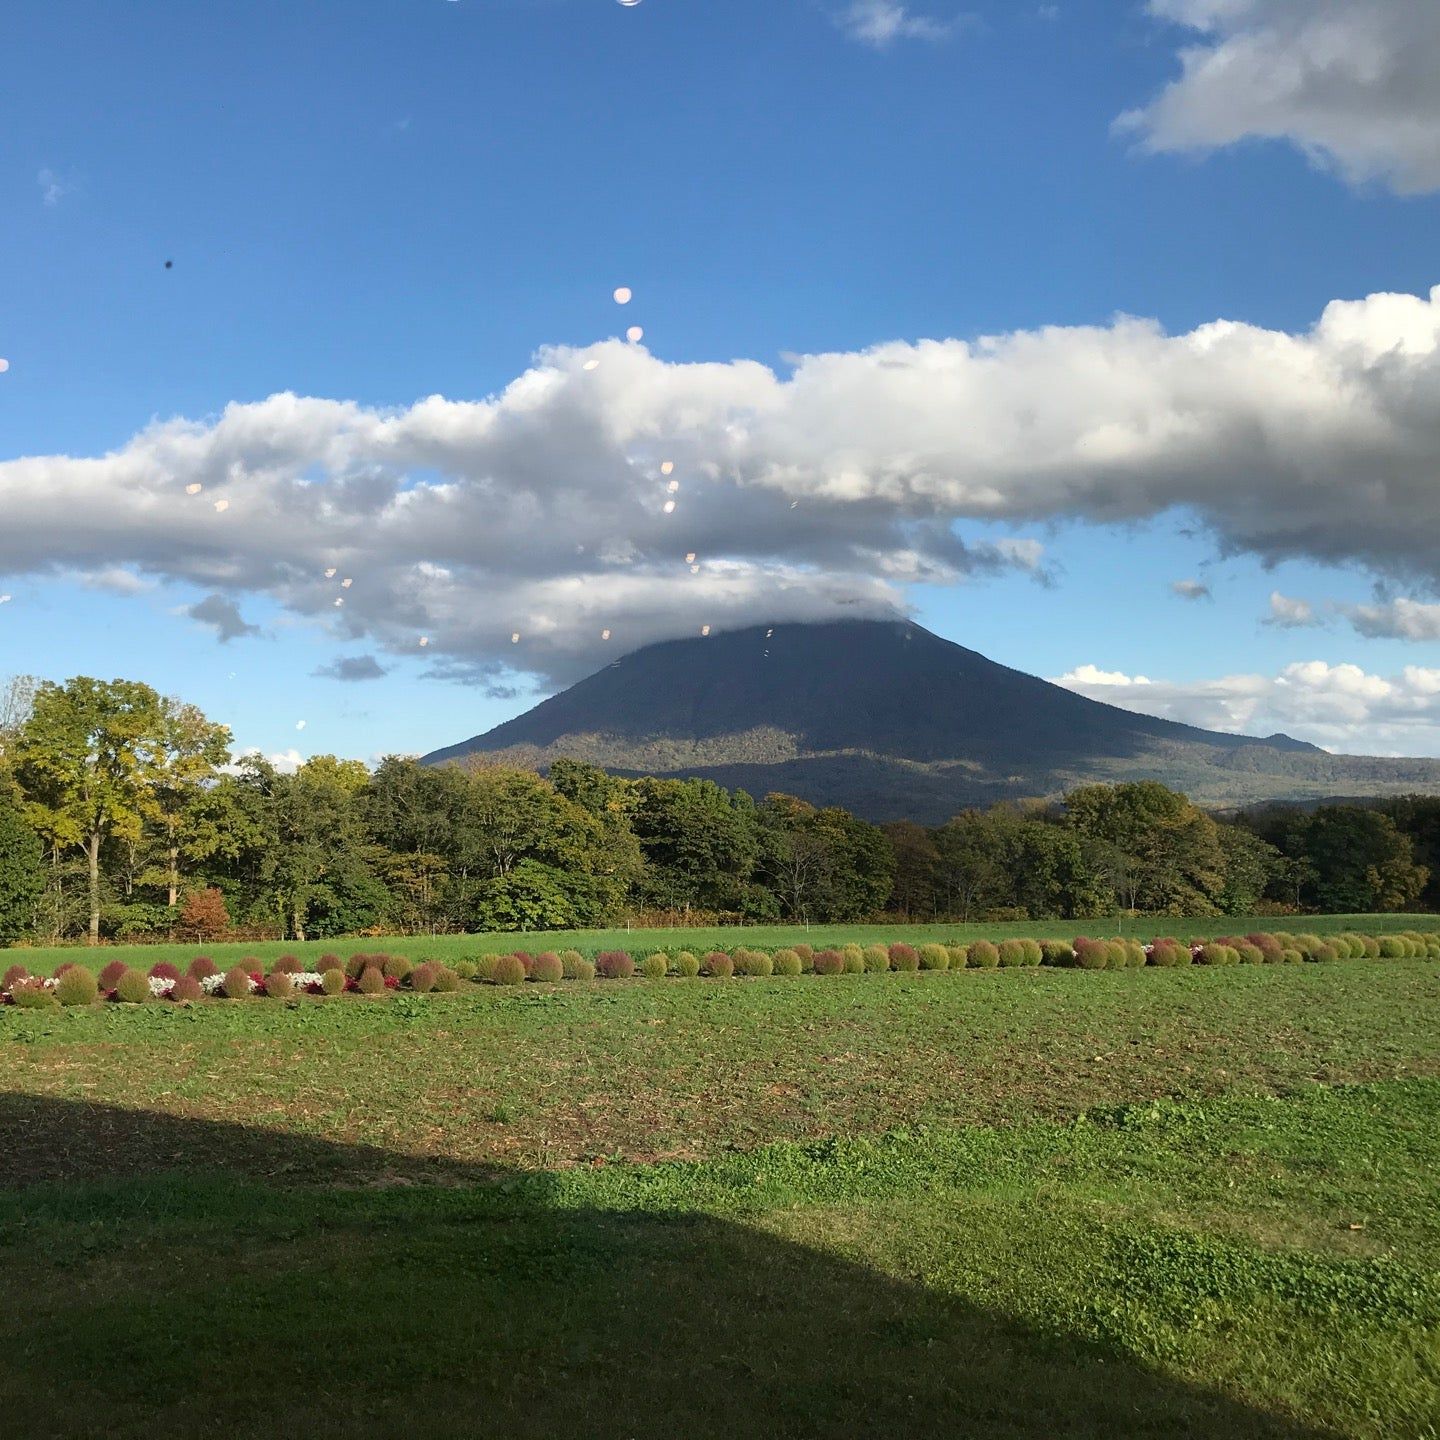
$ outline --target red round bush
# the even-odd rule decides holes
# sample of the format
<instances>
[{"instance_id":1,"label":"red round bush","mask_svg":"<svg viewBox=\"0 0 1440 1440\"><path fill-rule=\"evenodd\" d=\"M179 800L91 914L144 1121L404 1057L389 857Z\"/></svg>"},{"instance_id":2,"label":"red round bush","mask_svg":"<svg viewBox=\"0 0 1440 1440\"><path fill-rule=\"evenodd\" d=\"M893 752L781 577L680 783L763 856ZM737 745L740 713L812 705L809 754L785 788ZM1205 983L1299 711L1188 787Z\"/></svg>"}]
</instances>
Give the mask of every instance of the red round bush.
<instances>
[{"instance_id":1,"label":"red round bush","mask_svg":"<svg viewBox=\"0 0 1440 1440\"><path fill-rule=\"evenodd\" d=\"M435 987L438 971L437 966L430 962L425 962L410 970L407 977L410 988L419 993L430 993Z\"/></svg>"},{"instance_id":2,"label":"red round bush","mask_svg":"<svg viewBox=\"0 0 1440 1440\"><path fill-rule=\"evenodd\" d=\"M603 952L597 955L595 962L598 976L605 979L631 978L635 973L635 963L633 958L628 952L618 950Z\"/></svg>"},{"instance_id":3,"label":"red round bush","mask_svg":"<svg viewBox=\"0 0 1440 1440\"><path fill-rule=\"evenodd\" d=\"M307 969L304 964L296 955L288 954L278 958L273 967L273 971L292 975L302 973Z\"/></svg>"},{"instance_id":4,"label":"red round bush","mask_svg":"<svg viewBox=\"0 0 1440 1440\"><path fill-rule=\"evenodd\" d=\"M7 990L19 980L25 980L31 973L22 965L12 965L5 973L5 979L0 984L0 990ZM112 980L105 988L112 991L115 987L115 982ZM104 969L108 970L113 965L120 962L112 960ZM123 971L125 967L121 965L119 970Z\"/></svg>"},{"instance_id":5,"label":"red round bush","mask_svg":"<svg viewBox=\"0 0 1440 1440\"><path fill-rule=\"evenodd\" d=\"M902 943L890 945L889 950L890 963L893 970L911 972L919 970L919 954L912 946Z\"/></svg>"},{"instance_id":6,"label":"red round bush","mask_svg":"<svg viewBox=\"0 0 1440 1440\"><path fill-rule=\"evenodd\" d=\"M173 1002L192 1003L200 1001L204 995L203 989L198 979L191 975L185 975L176 981L171 991L170 998Z\"/></svg>"},{"instance_id":7,"label":"red round bush","mask_svg":"<svg viewBox=\"0 0 1440 1440\"><path fill-rule=\"evenodd\" d=\"M556 983L564 978L564 964L559 955L552 952L544 952L535 957L530 970L530 980L541 983Z\"/></svg>"},{"instance_id":8,"label":"red round bush","mask_svg":"<svg viewBox=\"0 0 1440 1440\"><path fill-rule=\"evenodd\" d=\"M344 964L339 957L333 954L325 954L320 957L316 964L316 973L322 974L334 969L344 970Z\"/></svg>"},{"instance_id":9,"label":"red round bush","mask_svg":"<svg viewBox=\"0 0 1440 1440\"><path fill-rule=\"evenodd\" d=\"M840 951L831 949L818 951L813 954L813 967L815 975L837 975L845 972L845 957Z\"/></svg>"},{"instance_id":10,"label":"red round bush","mask_svg":"<svg viewBox=\"0 0 1440 1440\"><path fill-rule=\"evenodd\" d=\"M148 973L149 977L154 979L177 980L181 978L181 970L174 964L167 961L161 961L153 964Z\"/></svg>"},{"instance_id":11,"label":"red round bush","mask_svg":"<svg viewBox=\"0 0 1440 1440\"><path fill-rule=\"evenodd\" d=\"M703 963L704 973L713 978L731 978L734 973L734 961L727 953L716 951L708 954Z\"/></svg>"},{"instance_id":12,"label":"red round bush","mask_svg":"<svg viewBox=\"0 0 1440 1440\"><path fill-rule=\"evenodd\" d=\"M199 981L203 980L220 973L219 967L206 956L195 957L188 968L188 975Z\"/></svg>"}]
</instances>

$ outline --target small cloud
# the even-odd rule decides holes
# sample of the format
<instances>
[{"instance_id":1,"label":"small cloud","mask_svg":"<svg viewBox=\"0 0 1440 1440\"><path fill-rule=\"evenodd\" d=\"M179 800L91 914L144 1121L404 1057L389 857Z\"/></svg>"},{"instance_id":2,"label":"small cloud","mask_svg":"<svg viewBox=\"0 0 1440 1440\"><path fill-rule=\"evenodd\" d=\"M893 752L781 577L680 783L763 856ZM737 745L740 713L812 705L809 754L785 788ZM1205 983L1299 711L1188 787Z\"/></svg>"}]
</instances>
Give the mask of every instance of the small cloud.
<instances>
[{"instance_id":1,"label":"small cloud","mask_svg":"<svg viewBox=\"0 0 1440 1440\"><path fill-rule=\"evenodd\" d=\"M1424 603L1405 598L1398 598L1385 604L1343 606L1342 610L1358 633L1368 638L1386 638L1419 641L1440 640L1440 604Z\"/></svg>"},{"instance_id":2,"label":"small cloud","mask_svg":"<svg viewBox=\"0 0 1440 1440\"><path fill-rule=\"evenodd\" d=\"M218 594L212 594L181 612L191 619L213 628L220 643L227 643L233 639L261 634L259 627L245 621L234 601Z\"/></svg>"},{"instance_id":3,"label":"small cloud","mask_svg":"<svg viewBox=\"0 0 1440 1440\"><path fill-rule=\"evenodd\" d=\"M74 189L74 185L49 168L43 168L38 172L37 180L42 196L42 203L48 207L53 207L59 204L60 200Z\"/></svg>"},{"instance_id":4,"label":"small cloud","mask_svg":"<svg viewBox=\"0 0 1440 1440\"><path fill-rule=\"evenodd\" d=\"M1305 600L1286 596L1275 590L1270 597L1270 613L1263 623L1274 627L1287 629L1312 627L1321 624L1313 606Z\"/></svg>"},{"instance_id":5,"label":"small cloud","mask_svg":"<svg viewBox=\"0 0 1440 1440\"><path fill-rule=\"evenodd\" d=\"M957 17L944 21L912 14L907 5L897 0L853 0L846 8L833 16L834 22L847 37L878 49L885 49L897 40L913 39L933 42L945 39L955 31L965 17Z\"/></svg>"},{"instance_id":6,"label":"small cloud","mask_svg":"<svg viewBox=\"0 0 1440 1440\"><path fill-rule=\"evenodd\" d=\"M318 668L312 672L316 677L348 682L359 682L378 679L389 673L379 663L373 655L366 655L337 658L333 663Z\"/></svg>"},{"instance_id":7,"label":"small cloud","mask_svg":"<svg viewBox=\"0 0 1440 1440\"><path fill-rule=\"evenodd\" d=\"M1173 593L1180 598L1191 601L1209 600L1213 599L1211 587L1203 582L1193 579L1181 579L1172 582L1170 587Z\"/></svg>"},{"instance_id":8,"label":"small cloud","mask_svg":"<svg viewBox=\"0 0 1440 1440\"><path fill-rule=\"evenodd\" d=\"M1049 4L1042 4L1037 11L1037 16L1042 20L1049 21L1053 21L1058 19L1061 13L1059 5Z\"/></svg>"},{"instance_id":9,"label":"small cloud","mask_svg":"<svg viewBox=\"0 0 1440 1440\"><path fill-rule=\"evenodd\" d=\"M122 567L112 567L83 573L78 579L84 587L123 596L137 595L154 589L157 582Z\"/></svg>"}]
</instances>

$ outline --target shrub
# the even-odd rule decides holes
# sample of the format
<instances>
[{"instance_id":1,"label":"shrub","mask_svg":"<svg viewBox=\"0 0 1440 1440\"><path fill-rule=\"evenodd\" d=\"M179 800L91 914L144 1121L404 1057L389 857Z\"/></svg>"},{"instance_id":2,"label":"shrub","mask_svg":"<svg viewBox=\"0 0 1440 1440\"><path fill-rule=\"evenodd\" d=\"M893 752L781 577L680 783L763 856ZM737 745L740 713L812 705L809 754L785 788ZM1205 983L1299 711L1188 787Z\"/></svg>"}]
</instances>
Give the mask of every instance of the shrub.
<instances>
[{"instance_id":1,"label":"shrub","mask_svg":"<svg viewBox=\"0 0 1440 1440\"><path fill-rule=\"evenodd\" d=\"M1314 950L1326 943L1318 935L1306 933L1295 937L1296 941L1295 948L1299 949L1307 958L1311 956Z\"/></svg>"},{"instance_id":2,"label":"shrub","mask_svg":"<svg viewBox=\"0 0 1440 1440\"><path fill-rule=\"evenodd\" d=\"M225 972L225 978L220 983L219 993L229 1000L248 1000L250 996L250 972L242 965L236 965Z\"/></svg>"},{"instance_id":3,"label":"shrub","mask_svg":"<svg viewBox=\"0 0 1440 1440\"><path fill-rule=\"evenodd\" d=\"M295 988L290 972L276 969L269 974L263 982L264 993L269 997L275 999L289 999L294 996Z\"/></svg>"},{"instance_id":4,"label":"shrub","mask_svg":"<svg viewBox=\"0 0 1440 1440\"><path fill-rule=\"evenodd\" d=\"M1191 958L1188 947L1183 947L1172 938L1162 938L1155 941L1150 952L1149 961L1153 966L1171 968L1190 963Z\"/></svg>"},{"instance_id":5,"label":"shrub","mask_svg":"<svg viewBox=\"0 0 1440 1440\"><path fill-rule=\"evenodd\" d=\"M1238 954L1231 948L1217 942L1210 942L1202 946L1196 958L1196 963L1209 966L1223 966L1238 963Z\"/></svg>"},{"instance_id":6,"label":"shrub","mask_svg":"<svg viewBox=\"0 0 1440 1440\"><path fill-rule=\"evenodd\" d=\"M1264 952L1258 947L1246 941L1242 940L1233 947L1238 954L1240 963L1247 964L1264 964L1266 958Z\"/></svg>"},{"instance_id":7,"label":"shrub","mask_svg":"<svg viewBox=\"0 0 1440 1440\"><path fill-rule=\"evenodd\" d=\"M18 980L27 980L31 973L22 965L12 965L5 973L5 979L0 982L0 990L7 990ZM124 970L125 966L123 962L118 960L113 960L101 972L102 976L113 964L116 973L110 977L110 984L104 987L108 990L114 985L115 981Z\"/></svg>"},{"instance_id":8,"label":"shrub","mask_svg":"<svg viewBox=\"0 0 1440 1440\"><path fill-rule=\"evenodd\" d=\"M298 957L292 954L288 954L280 957L273 966L272 973L278 972L292 975L305 972L307 967Z\"/></svg>"},{"instance_id":9,"label":"shrub","mask_svg":"<svg viewBox=\"0 0 1440 1440\"><path fill-rule=\"evenodd\" d=\"M187 895L180 911L180 926L199 939L212 938L221 935L229 928L230 918L222 892L217 887L193 891Z\"/></svg>"},{"instance_id":10,"label":"shrub","mask_svg":"<svg viewBox=\"0 0 1440 1440\"><path fill-rule=\"evenodd\" d=\"M200 981L220 973L219 967L207 957L201 956L195 958L188 967L187 974L196 980Z\"/></svg>"},{"instance_id":11,"label":"shrub","mask_svg":"<svg viewBox=\"0 0 1440 1440\"><path fill-rule=\"evenodd\" d=\"M1023 938L1019 941L1024 950L1026 964L1030 966L1037 966L1042 963L1044 956L1039 942L1029 938Z\"/></svg>"},{"instance_id":12,"label":"shrub","mask_svg":"<svg viewBox=\"0 0 1440 1440\"><path fill-rule=\"evenodd\" d=\"M512 954L494 957L490 967L490 978L493 983L499 985L515 985L523 983L527 977L525 966L518 956Z\"/></svg>"},{"instance_id":13,"label":"shrub","mask_svg":"<svg viewBox=\"0 0 1440 1440\"><path fill-rule=\"evenodd\" d=\"M392 978L398 981L403 981L412 975L416 967L407 957L399 955L391 955L384 958L381 967L383 975L387 978Z\"/></svg>"},{"instance_id":14,"label":"shrub","mask_svg":"<svg viewBox=\"0 0 1440 1440\"><path fill-rule=\"evenodd\" d=\"M574 978L579 981L586 982L594 981L596 974L596 968L594 963L582 957L574 965Z\"/></svg>"},{"instance_id":15,"label":"shrub","mask_svg":"<svg viewBox=\"0 0 1440 1440\"><path fill-rule=\"evenodd\" d=\"M532 969L535 956L530 952L521 950L514 952L515 956L521 963L528 977Z\"/></svg>"},{"instance_id":16,"label":"shrub","mask_svg":"<svg viewBox=\"0 0 1440 1440\"><path fill-rule=\"evenodd\" d=\"M801 974L803 969L803 963L800 956L792 949L781 949L775 953L772 959L772 972L777 976L797 976Z\"/></svg>"},{"instance_id":17,"label":"shrub","mask_svg":"<svg viewBox=\"0 0 1440 1440\"><path fill-rule=\"evenodd\" d=\"M455 993L460 989L461 978L454 968L440 964L435 970L434 991L441 993Z\"/></svg>"},{"instance_id":18,"label":"shrub","mask_svg":"<svg viewBox=\"0 0 1440 1440\"><path fill-rule=\"evenodd\" d=\"M551 952L544 952L536 957L530 972L530 979L538 983L558 983L566 977L564 963L558 954Z\"/></svg>"},{"instance_id":19,"label":"shrub","mask_svg":"<svg viewBox=\"0 0 1440 1440\"><path fill-rule=\"evenodd\" d=\"M1334 945L1324 942L1312 947L1306 955L1307 960L1314 963L1325 963L1337 961L1341 958L1339 952Z\"/></svg>"},{"instance_id":20,"label":"shrub","mask_svg":"<svg viewBox=\"0 0 1440 1440\"><path fill-rule=\"evenodd\" d=\"M640 967L641 972L644 977L652 980L665 978L669 972L669 960L667 955L659 952L655 952L645 958Z\"/></svg>"},{"instance_id":21,"label":"shrub","mask_svg":"<svg viewBox=\"0 0 1440 1440\"><path fill-rule=\"evenodd\" d=\"M115 996L118 1001L129 1004L147 1003L151 1000L152 994L147 976L138 970L127 967L117 979L114 988Z\"/></svg>"},{"instance_id":22,"label":"shrub","mask_svg":"<svg viewBox=\"0 0 1440 1440\"><path fill-rule=\"evenodd\" d=\"M335 966L320 972L323 993L328 996L332 996L344 993L347 987L347 977L343 966Z\"/></svg>"},{"instance_id":23,"label":"shrub","mask_svg":"<svg viewBox=\"0 0 1440 1440\"><path fill-rule=\"evenodd\" d=\"M846 966L846 958L840 951L831 949L816 952L813 957L813 965L814 973L819 976L844 974Z\"/></svg>"},{"instance_id":24,"label":"shrub","mask_svg":"<svg viewBox=\"0 0 1440 1440\"><path fill-rule=\"evenodd\" d=\"M972 968L997 968L1000 962L999 948L991 942L983 940L972 943L968 948L968 965Z\"/></svg>"},{"instance_id":25,"label":"shrub","mask_svg":"<svg viewBox=\"0 0 1440 1440\"><path fill-rule=\"evenodd\" d=\"M998 947L999 961L1000 966L1007 968L1025 965L1026 961L1024 948L1020 941L1015 939L1008 939L1001 942Z\"/></svg>"},{"instance_id":26,"label":"shrub","mask_svg":"<svg viewBox=\"0 0 1440 1440\"><path fill-rule=\"evenodd\" d=\"M317 973L323 974L333 969L337 969L344 973L344 963L339 957L330 953L321 956L314 967Z\"/></svg>"},{"instance_id":27,"label":"shrub","mask_svg":"<svg viewBox=\"0 0 1440 1440\"><path fill-rule=\"evenodd\" d=\"M568 949L561 952L559 957L562 964L562 974L564 978L576 978L576 967L583 958L579 951L574 949Z\"/></svg>"},{"instance_id":28,"label":"shrub","mask_svg":"<svg viewBox=\"0 0 1440 1440\"><path fill-rule=\"evenodd\" d=\"M808 967L813 960L815 952L813 947L807 944L798 944L789 948L801 959L803 967Z\"/></svg>"},{"instance_id":29,"label":"shrub","mask_svg":"<svg viewBox=\"0 0 1440 1440\"><path fill-rule=\"evenodd\" d=\"M1110 967L1111 963L1110 951L1107 943L1086 937L1079 937L1073 942L1074 962L1078 968L1090 970L1102 970Z\"/></svg>"},{"instance_id":30,"label":"shrub","mask_svg":"<svg viewBox=\"0 0 1440 1440\"><path fill-rule=\"evenodd\" d=\"M372 958L368 953L358 952L351 955L346 963L347 977L358 980L365 969L369 967Z\"/></svg>"},{"instance_id":31,"label":"shrub","mask_svg":"<svg viewBox=\"0 0 1440 1440\"><path fill-rule=\"evenodd\" d=\"M86 968L75 966L59 977L55 990L56 1000L63 1006L89 1005L98 998L99 988L95 976Z\"/></svg>"},{"instance_id":32,"label":"shrub","mask_svg":"<svg viewBox=\"0 0 1440 1440\"><path fill-rule=\"evenodd\" d=\"M1244 937L1247 943L1260 950L1265 963L1281 963L1284 948L1279 939L1273 934L1265 932L1254 932Z\"/></svg>"},{"instance_id":33,"label":"shrub","mask_svg":"<svg viewBox=\"0 0 1440 1440\"><path fill-rule=\"evenodd\" d=\"M602 952L595 959L597 975L604 979L618 979L632 977L635 973L635 962L628 952L618 950Z\"/></svg>"},{"instance_id":34,"label":"shrub","mask_svg":"<svg viewBox=\"0 0 1440 1440\"><path fill-rule=\"evenodd\" d=\"M735 965L733 960L727 953L716 951L708 954L705 958L703 969L705 974L713 978L729 978L734 975Z\"/></svg>"},{"instance_id":35,"label":"shrub","mask_svg":"<svg viewBox=\"0 0 1440 1440\"><path fill-rule=\"evenodd\" d=\"M181 972L175 964L167 961L160 961L153 965L148 972L149 978L161 979L173 981L180 978Z\"/></svg>"},{"instance_id":36,"label":"shrub","mask_svg":"<svg viewBox=\"0 0 1440 1440\"><path fill-rule=\"evenodd\" d=\"M882 945L877 944L866 947L863 952L864 969L870 973L888 972L890 965L890 958L888 950Z\"/></svg>"},{"instance_id":37,"label":"shrub","mask_svg":"<svg viewBox=\"0 0 1440 1440\"><path fill-rule=\"evenodd\" d=\"M852 942L839 948L842 955L846 958L848 971L853 964L855 974L864 970L864 948L857 943Z\"/></svg>"},{"instance_id":38,"label":"shrub","mask_svg":"<svg viewBox=\"0 0 1440 1440\"><path fill-rule=\"evenodd\" d=\"M359 992L366 995L377 995L387 993L387 988L381 967L374 965L365 965L362 969L357 985Z\"/></svg>"},{"instance_id":39,"label":"shrub","mask_svg":"<svg viewBox=\"0 0 1440 1440\"><path fill-rule=\"evenodd\" d=\"M1365 948L1360 936L1352 932L1347 932L1332 938L1338 950L1342 944L1346 947L1342 954L1342 958L1357 959L1364 958Z\"/></svg>"},{"instance_id":40,"label":"shrub","mask_svg":"<svg viewBox=\"0 0 1440 1440\"><path fill-rule=\"evenodd\" d=\"M968 947L961 945L950 945L946 947L949 958L949 969L953 971L965 968L968 962Z\"/></svg>"},{"instance_id":41,"label":"shrub","mask_svg":"<svg viewBox=\"0 0 1440 1440\"><path fill-rule=\"evenodd\" d=\"M676 973L683 978L694 978L699 974L700 964L698 959L692 952L682 951L675 956L674 967Z\"/></svg>"},{"instance_id":42,"label":"shrub","mask_svg":"<svg viewBox=\"0 0 1440 1440\"><path fill-rule=\"evenodd\" d=\"M18 980L10 987L11 1000L17 1008L35 1009L55 1007L58 1003L54 992L37 977ZM148 983L146 987L148 997Z\"/></svg>"},{"instance_id":43,"label":"shrub","mask_svg":"<svg viewBox=\"0 0 1440 1440\"><path fill-rule=\"evenodd\" d=\"M735 957L736 970L739 974L751 977L767 977L773 974L774 966L771 957L758 950L738 950Z\"/></svg>"},{"instance_id":44,"label":"shrub","mask_svg":"<svg viewBox=\"0 0 1440 1440\"><path fill-rule=\"evenodd\" d=\"M484 954L477 957L475 963L477 979L484 982L491 982L494 978L493 974L495 965L499 957L493 954Z\"/></svg>"},{"instance_id":45,"label":"shrub","mask_svg":"<svg viewBox=\"0 0 1440 1440\"><path fill-rule=\"evenodd\" d=\"M455 961L450 968L461 982L475 978L478 968L475 961L463 958Z\"/></svg>"},{"instance_id":46,"label":"shrub","mask_svg":"<svg viewBox=\"0 0 1440 1440\"><path fill-rule=\"evenodd\" d=\"M438 971L438 967L430 962L425 962L409 970L407 977L411 989L417 993L428 993L435 988Z\"/></svg>"},{"instance_id":47,"label":"shrub","mask_svg":"<svg viewBox=\"0 0 1440 1440\"><path fill-rule=\"evenodd\" d=\"M1296 965L1304 963L1304 957L1300 951L1292 948L1282 950L1282 963L1289 965Z\"/></svg>"},{"instance_id":48,"label":"shrub","mask_svg":"<svg viewBox=\"0 0 1440 1440\"><path fill-rule=\"evenodd\" d=\"M204 991L198 978L187 974L175 983L171 991L171 1000L177 1003L196 1003L204 999Z\"/></svg>"},{"instance_id":49,"label":"shrub","mask_svg":"<svg viewBox=\"0 0 1440 1440\"><path fill-rule=\"evenodd\" d=\"M1380 945L1376 938L1366 935L1359 935L1358 938L1362 946L1363 958L1375 959L1380 957Z\"/></svg>"},{"instance_id":50,"label":"shrub","mask_svg":"<svg viewBox=\"0 0 1440 1440\"><path fill-rule=\"evenodd\" d=\"M889 947L890 968L897 971L906 972L913 972L919 969L919 959L918 952L908 944L898 943Z\"/></svg>"},{"instance_id":51,"label":"shrub","mask_svg":"<svg viewBox=\"0 0 1440 1440\"><path fill-rule=\"evenodd\" d=\"M944 971L949 969L950 961L949 953L943 945L935 943L928 943L919 947L919 965L922 970L933 971Z\"/></svg>"}]
</instances>

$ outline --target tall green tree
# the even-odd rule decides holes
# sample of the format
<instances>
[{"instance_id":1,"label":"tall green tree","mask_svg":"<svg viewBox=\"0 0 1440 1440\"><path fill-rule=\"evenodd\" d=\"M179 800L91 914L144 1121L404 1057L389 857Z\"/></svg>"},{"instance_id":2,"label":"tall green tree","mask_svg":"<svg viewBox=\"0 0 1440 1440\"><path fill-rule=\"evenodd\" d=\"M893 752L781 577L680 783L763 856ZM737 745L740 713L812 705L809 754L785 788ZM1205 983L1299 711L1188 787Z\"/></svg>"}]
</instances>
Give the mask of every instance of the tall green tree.
<instances>
[{"instance_id":1,"label":"tall green tree","mask_svg":"<svg viewBox=\"0 0 1440 1440\"><path fill-rule=\"evenodd\" d=\"M36 903L44 889L43 847L39 837L27 822L20 804L0 777L0 943L10 943L30 932L34 924Z\"/></svg>"},{"instance_id":2,"label":"tall green tree","mask_svg":"<svg viewBox=\"0 0 1440 1440\"><path fill-rule=\"evenodd\" d=\"M164 706L156 691L140 682L77 677L63 684L42 683L15 743L15 772L27 796L26 816L57 856L70 846L82 849L88 867L89 943L99 943L101 911L100 852L108 840L134 841L141 834L156 766L164 744Z\"/></svg>"}]
</instances>

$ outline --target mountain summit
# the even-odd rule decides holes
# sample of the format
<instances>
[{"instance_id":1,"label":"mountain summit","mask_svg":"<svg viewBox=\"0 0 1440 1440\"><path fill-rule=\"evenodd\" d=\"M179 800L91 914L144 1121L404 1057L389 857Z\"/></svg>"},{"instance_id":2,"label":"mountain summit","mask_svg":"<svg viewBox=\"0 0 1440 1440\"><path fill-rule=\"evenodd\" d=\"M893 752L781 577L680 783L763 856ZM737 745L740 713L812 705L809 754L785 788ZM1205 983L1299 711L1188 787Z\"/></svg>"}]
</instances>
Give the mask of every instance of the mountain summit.
<instances>
[{"instance_id":1,"label":"mountain summit","mask_svg":"<svg viewBox=\"0 0 1440 1440\"><path fill-rule=\"evenodd\" d=\"M780 789L820 804L841 804L870 819L942 820L960 807L1008 798L1057 795L1079 783L1153 777L1212 805L1440 788L1440 761L1335 756L1281 734L1263 739L1213 732L1112 707L1008 667L905 621L842 621L759 627L645 646L483 735L425 757L432 764L477 755L541 768L560 755L584 759L621 773L702 776L761 794Z\"/></svg>"}]
</instances>

